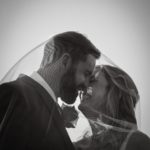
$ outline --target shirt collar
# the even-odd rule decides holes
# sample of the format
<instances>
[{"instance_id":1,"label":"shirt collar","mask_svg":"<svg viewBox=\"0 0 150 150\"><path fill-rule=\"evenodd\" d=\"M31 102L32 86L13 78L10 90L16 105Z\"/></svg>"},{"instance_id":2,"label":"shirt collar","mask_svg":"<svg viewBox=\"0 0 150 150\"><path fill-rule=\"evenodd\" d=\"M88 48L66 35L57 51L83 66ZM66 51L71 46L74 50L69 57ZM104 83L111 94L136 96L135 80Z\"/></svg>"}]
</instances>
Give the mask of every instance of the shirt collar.
<instances>
[{"instance_id":1,"label":"shirt collar","mask_svg":"<svg viewBox=\"0 0 150 150\"><path fill-rule=\"evenodd\" d=\"M53 90L52 89L48 84L38 72L33 72L30 77L41 85L49 94L53 99L56 103L57 101L57 100Z\"/></svg>"}]
</instances>

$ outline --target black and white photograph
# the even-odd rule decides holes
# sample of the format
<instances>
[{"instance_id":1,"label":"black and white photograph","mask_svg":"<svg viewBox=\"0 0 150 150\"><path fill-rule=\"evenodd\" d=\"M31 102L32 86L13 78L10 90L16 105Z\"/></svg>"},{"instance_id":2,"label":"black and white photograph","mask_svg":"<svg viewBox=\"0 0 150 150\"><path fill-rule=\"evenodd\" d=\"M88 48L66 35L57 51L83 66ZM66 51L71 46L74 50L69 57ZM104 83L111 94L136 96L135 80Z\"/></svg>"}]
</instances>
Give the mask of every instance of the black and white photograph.
<instances>
[{"instance_id":1,"label":"black and white photograph","mask_svg":"<svg viewBox=\"0 0 150 150\"><path fill-rule=\"evenodd\" d=\"M0 150L106 150L150 150L150 119L149 115L150 103L150 97L149 93L150 85L150 71L149 67L150 61L150 0L0 0L0 43L1 47L0 52Z\"/></svg>"}]
</instances>

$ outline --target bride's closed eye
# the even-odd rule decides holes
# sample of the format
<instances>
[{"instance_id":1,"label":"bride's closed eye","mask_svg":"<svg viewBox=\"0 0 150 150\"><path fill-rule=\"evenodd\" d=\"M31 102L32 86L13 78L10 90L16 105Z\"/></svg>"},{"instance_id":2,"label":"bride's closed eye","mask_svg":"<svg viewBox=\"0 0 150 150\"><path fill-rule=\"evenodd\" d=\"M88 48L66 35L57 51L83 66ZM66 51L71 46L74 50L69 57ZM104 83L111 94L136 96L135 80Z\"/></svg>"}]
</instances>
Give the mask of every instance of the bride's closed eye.
<instances>
[{"instance_id":1,"label":"bride's closed eye","mask_svg":"<svg viewBox=\"0 0 150 150\"><path fill-rule=\"evenodd\" d=\"M90 78L90 84L95 82L96 80L94 75L93 74Z\"/></svg>"}]
</instances>

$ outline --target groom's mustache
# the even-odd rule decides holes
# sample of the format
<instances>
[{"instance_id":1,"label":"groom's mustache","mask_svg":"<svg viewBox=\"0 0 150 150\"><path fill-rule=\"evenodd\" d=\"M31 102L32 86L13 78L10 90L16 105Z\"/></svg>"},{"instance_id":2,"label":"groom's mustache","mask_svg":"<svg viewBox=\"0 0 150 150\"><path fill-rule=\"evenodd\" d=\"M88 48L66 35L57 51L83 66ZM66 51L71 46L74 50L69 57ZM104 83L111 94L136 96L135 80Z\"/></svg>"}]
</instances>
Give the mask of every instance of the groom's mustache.
<instances>
[{"instance_id":1,"label":"groom's mustache","mask_svg":"<svg viewBox=\"0 0 150 150\"><path fill-rule=\"evenodd\" d=\"M77 86L76 90L77 88L77 90L85 92L87 88L86 86L82 84L82 85Z\"/></svg>"},{"instance_id":2,"label":"groom's mustache","mask_svg":"<svg viewBox=\"0 0 150 150\"><path fill-rule=\"evenodd\" d=\"M71 92L80 91L85 92L87 90L86 86L82 84L83 85L79 84L81 85L69 87L65 86L66 90L66 91Z\"/></svg>"}]
</instances>

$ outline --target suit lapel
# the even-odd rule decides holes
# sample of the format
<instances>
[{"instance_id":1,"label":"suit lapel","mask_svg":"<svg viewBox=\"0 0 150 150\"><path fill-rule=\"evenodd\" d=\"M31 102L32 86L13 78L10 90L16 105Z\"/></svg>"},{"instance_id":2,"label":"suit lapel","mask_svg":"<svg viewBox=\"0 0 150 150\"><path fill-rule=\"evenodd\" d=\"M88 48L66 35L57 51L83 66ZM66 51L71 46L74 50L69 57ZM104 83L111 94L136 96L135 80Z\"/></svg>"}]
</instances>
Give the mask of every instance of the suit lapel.
<instances>
[{"instance_id":1,"label":"suit lapel","mask_svg":"<svg viewBox=\"0 0 150 150\"><path fill-rule=\"evenodd\" d=\"M47 133L48 133L50 129L51 121L54 121L55 125L56 125L58 130L59 130L60 135L66 144L66 145L68 148L70 150L74 149L73 145L65 128L63 119L59 111L60 108L57 108L60 106L57 106L57 105L47 91L39 84L29 77L27 76L23 77L27 79L28 79L28 83L30 80L30 84L33 83L33 84L37 89L38 87L39 93L42 93L44 95L43 98L44 96L43 100L51 115L51 116L50 120L51 119L49 123L49 127L47 131Z\"/></svg>"}]
</instances>

